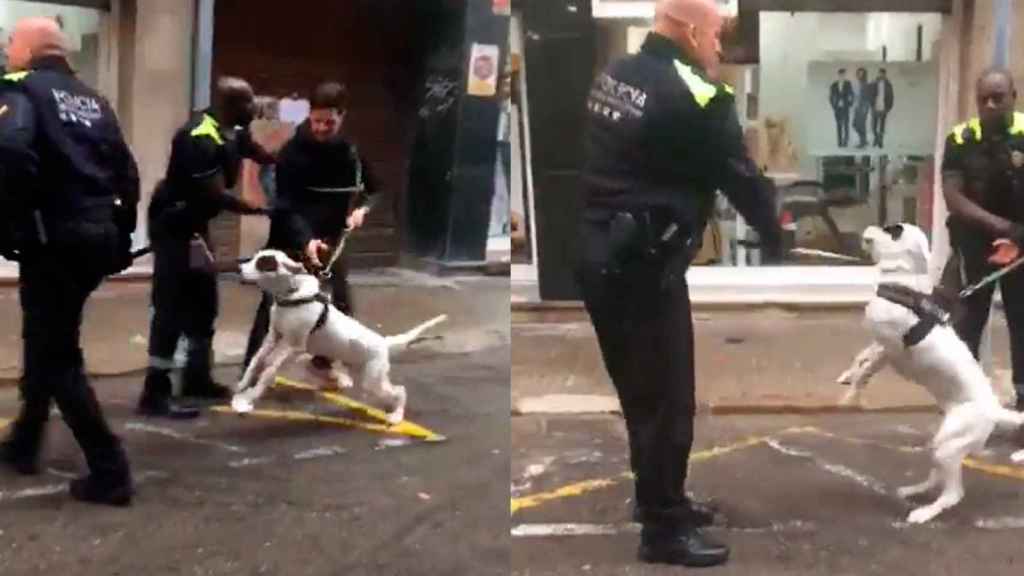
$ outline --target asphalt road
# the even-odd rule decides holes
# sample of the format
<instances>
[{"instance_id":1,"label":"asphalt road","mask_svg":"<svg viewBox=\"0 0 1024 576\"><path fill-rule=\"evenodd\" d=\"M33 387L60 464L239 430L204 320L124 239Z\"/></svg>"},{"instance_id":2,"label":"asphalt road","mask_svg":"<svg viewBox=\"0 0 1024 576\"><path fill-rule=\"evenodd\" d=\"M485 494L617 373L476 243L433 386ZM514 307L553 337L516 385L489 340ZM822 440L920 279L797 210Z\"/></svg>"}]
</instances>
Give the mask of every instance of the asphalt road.
<instances>
[{"instance_id":1,"label":"asphalt road","mask_svg":"<svg viewBox=\"0 0 1024 576\"><path fill-rule=\"evenodd\" d=\"M339 425L208 412L198 421L182 423L140 419L133 412L141 377L96 380L102 403L129 451L139 492L133 507L123 510L75 503L65 492L66 477L85 470L80 454L59 418L52 418L42 477L25 478L0 470L0 574L7 576L37 574L116 575L338 575L470 575L507 574L509 562L509 523L504 484L509 475L509 346L462 354L444 354L413 350L394 360L393 381L406 385L410 396L407 419L446 437L446 441L429 443L407 436ZM336 407L308 392L277 389L258 407L371 420ZM18 406L15 390L0 390L0 418L13 417ZM222 382L237 377L237 367L220 370Z\"/></svg>"},{"instance_id":2,"label":"asphalt road","mask_svg":"<svg viewBox=\"0 0 1024 576\"><path fill-rule=\"evenodd\" d=\"M724 416L699 418L688 490L717 504L722 512L710 534L732 545L732 558L726 566L703 571L723 575L884 575L929 576L969 574L1012 575L1024 573L1024 467L1010 465L1008 455L1022 439L1000 438L990 441L990 452L973 458L965 472L966 497L960 505L924 526L909 526L904 522L913 505L894 494L897 487L925 479L930 461L923 447L939 422L935 414L861 414L816 416ZM624 425L618 416L532 415L512 418L512 575L656 575L681 573L679 568L639 564L636 560L639 526L630 522L631 481L622 475L628 471Z\"/></svg>"}]
</instances>

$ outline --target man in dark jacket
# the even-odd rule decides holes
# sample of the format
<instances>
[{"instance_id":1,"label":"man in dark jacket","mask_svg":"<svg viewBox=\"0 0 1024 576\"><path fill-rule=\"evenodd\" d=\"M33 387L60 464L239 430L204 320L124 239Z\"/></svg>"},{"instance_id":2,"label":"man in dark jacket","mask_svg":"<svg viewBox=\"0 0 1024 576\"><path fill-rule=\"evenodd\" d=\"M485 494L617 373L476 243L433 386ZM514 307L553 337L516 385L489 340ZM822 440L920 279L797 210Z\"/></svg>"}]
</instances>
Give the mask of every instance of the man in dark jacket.
<instances>
[{"instance_id":1,"label":"man in dark jacket","mask_svg":"<svg viewBox=\"0 0 1024 576\"><path fill-rule=\"evenodd\" d=\"M848 145L850 125L850 112L855 100L852 84L847 77L845 68L840 68L838 72L838 78L830 87L829 101L834 113L837 125L837 138L839 147L844 147Z\"/></svg>"},{"instance_id":2,"label":"man in dark jacket","mask_svg":"<svg viewBox=\"0 0 1024 576\"><path fill-rule=\"evenodd\" d=\"M310 99L310 117L298 127L294 136L281 150L276 171L277 193L267 247L301 254L306 261L316 266L327 265L326 257L337 245L346 229L351 231L362 226L369 211L376 200L377 187L365 161L361 158L355 146L339 136L346 111L346 90L337 82L327 82L318 86ZM333 265L331 280L333 303L340 311L351 316L353 312L345 260L342 255ZM264 294L258 309L247 347L243 371L261 345L269 326L270 297ZM317 375L332 379L330 359L314 356L311 367Z\"/></svg>"}]
</instances>

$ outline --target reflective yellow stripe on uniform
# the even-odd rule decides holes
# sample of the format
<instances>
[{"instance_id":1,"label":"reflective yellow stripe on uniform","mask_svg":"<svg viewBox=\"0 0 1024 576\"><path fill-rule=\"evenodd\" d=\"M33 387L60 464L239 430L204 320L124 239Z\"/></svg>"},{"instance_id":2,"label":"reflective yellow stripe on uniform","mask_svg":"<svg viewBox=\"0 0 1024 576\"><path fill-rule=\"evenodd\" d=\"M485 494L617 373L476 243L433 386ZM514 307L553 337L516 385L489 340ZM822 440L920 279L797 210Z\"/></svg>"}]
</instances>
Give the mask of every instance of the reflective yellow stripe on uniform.
<instances>
[{"instance_id":1,"label":"reflective yellow stripe on uniform","mask_svg":"<svg viewBox=\"0 0 1024 576\"><path fill-rule=\"evenodd\" d=\"M703 108L712 100L717 93L717 88L703 79L688 66L677 60L674 62L675 68L680 77L687 86L697 103Z\"/></svg>"},{"instance_id":2,"label":"reflective yellow stripe on uniform","mask_svg":"<svg viewBox=\"0 0 1024 576\"><path fill-rule=\"evenodd\" d=\"M956 144L961 145L965 143L963 135L967 128L970 128L975 138L975 140L980 141L982 136L982 129L979 119L975 118L966 123L959 124L953 128L952 135Z\"/></svg>"},{"instance_id":3,"label":"reflective yellow stripe on uniform","mask_svg":"<svg viewBox=\"0 0 1024 576\"><path fill-rule=\"evenodd\" d=\"M190 135L194 137L207 136L211 138L219 145L223 145L224 142L219 131L219 123L212 117L204 113L202 121L199 125L190 132Z\"/></svg>"},{"instance_id":4,"label":"reflective yellow stripe on uniform","mask_svg":"<svg viewBox=\"0 0 1024 576\"><path fill-rule=\"evenodd\" d=\"M722 88L723 86L724 91L731 95L735 95L735 91L733 87L726 83L722 83Z\"/></svg>"},{"instance_id":5,"label":"reflective yellow stripe on uniform","mask_svg":"<svg viewBox=\"0 0 1024 576\"><path fill-rule=\"evenodd\" d=\"M15 82L19 82L29 75L29 71L21 71L19 72L13 72L2 75L5 81Z\"/></svg>"},{"instance_id":6,"label":"reflective yellow stripe on uniform","mask_svg":"<svg viewBox=\"0 0 1024 576\"><path fill-rule=\"evenodd\" d=\"M1010 135L1020 135L1024 134L1024 113L1019 112L1015 112L1012 125L1010 129Z\"/></svg>"}]
</instances>

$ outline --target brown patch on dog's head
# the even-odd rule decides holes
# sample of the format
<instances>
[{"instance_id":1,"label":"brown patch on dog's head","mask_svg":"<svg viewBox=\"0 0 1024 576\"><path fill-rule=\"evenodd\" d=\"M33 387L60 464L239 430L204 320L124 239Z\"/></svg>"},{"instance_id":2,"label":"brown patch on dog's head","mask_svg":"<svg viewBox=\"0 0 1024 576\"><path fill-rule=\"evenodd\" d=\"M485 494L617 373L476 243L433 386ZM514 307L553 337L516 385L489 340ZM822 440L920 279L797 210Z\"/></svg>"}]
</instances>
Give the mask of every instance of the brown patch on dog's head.
<instances>
[{"instance_id":1,"label":"brown patch on dog's head","mask_svg":"<svg viewBox=\"0 0 1024 576\"><path fill-rule=\"evenodd\" d=\"M278 270L279 266L277 258L272 255L264 255L257 258L255 265L256 270L263 272L274 272Z\"/></svg>"}]
</instances>

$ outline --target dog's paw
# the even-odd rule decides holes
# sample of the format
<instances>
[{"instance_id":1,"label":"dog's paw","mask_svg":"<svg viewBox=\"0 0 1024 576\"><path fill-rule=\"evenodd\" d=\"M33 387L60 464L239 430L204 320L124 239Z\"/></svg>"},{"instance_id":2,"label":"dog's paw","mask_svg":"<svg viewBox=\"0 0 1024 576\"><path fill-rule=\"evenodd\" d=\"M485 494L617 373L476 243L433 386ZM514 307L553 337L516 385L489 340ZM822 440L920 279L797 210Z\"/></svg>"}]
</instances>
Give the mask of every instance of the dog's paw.
<instances>
[{"instance_id":1,"label":"dog's paw","mask_svg":"<svg viewBox=\"0 0 1024 576\"><path fill-rule=\"evenodd\" d=\"M243 414L250 412L254 409L254 405L252 401L241 396L235 396L231 402L232 409L237 413Z\"/></svg>"},{"instance_id":2,"label":"dog's paw","mask_svg":"<svg viewBox=\"0 0 1024 576\"><path fill-rule=\"evenodd\" d=\"M1010 457L1011 461L1018 463L1024 463L1024 449L1014 452Z\"/></svg>"},{"instance_id":3,"label":"dog's paw","mask_svg":"<svg viewBox=\"0 0 1024 576\"><path fill-rule=\"evenodd\" d=\"M338 389L342 389L341 390L353 388L354 385L351 376L347 372L343 371L338 371L337 384Z\"/></svg>"},{"instance_id":4,"label":"dog's paw","mask_svg":"<svg viewBox=\"0 0 1024 576\"><path fill-rule=\"evenodd\" d=\"M934 518L939 512L928 506L914 509L909 515L906 521L910 524L922 524L927 522Z\"/></svg>"},{"instance_id":5,"label":"dog's paw","mask_svg":"<svg viewBox=\"0 0 1024 576\"><path fill-rule=\"evenodd\" d=\"M848 386L853 385L853 371L848 369L839 376L834 382L841 385Z\"/></svg>"},{"instance_id":6,"label":"dog's paw","mask_svg":"<svg viewBox=\"0 0 1024 576\"><path fill-rule=\"evenodd\" d=\"M400 423L404 420L404 408L400 408L390 412L386 413L386 420L389 425L396 425Z\"/></svg>"}]
</instances>

